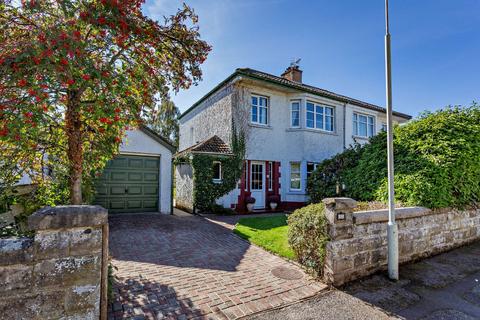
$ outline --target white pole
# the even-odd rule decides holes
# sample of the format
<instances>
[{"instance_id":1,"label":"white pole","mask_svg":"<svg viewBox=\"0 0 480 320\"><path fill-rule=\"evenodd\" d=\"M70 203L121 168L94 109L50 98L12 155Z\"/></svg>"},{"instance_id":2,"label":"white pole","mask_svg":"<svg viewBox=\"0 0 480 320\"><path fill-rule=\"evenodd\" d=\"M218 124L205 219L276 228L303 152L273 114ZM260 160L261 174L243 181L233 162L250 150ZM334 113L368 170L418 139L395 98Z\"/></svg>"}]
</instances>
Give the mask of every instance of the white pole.
<instances>
[{"instance_id":1,"label":"white pole","mask_svg":"<svg viewBox=\"0 0 480 320\"><path fill-rule=\"evenodd\" d=\"M393 142L392 104L391 71L391 59L390 40L389 25L388 4L388 0L385 0L386 33L385 38L385 56L386 78L386 92L387 114L387 151L388 155L387 159L388 163L388 189L389 211L389 219L387 231L388 245L388 274L390 279L395 280L399 280L398 263L398 228L395 222L394 186L394 165Z\"/></svg>"}]
</instances>

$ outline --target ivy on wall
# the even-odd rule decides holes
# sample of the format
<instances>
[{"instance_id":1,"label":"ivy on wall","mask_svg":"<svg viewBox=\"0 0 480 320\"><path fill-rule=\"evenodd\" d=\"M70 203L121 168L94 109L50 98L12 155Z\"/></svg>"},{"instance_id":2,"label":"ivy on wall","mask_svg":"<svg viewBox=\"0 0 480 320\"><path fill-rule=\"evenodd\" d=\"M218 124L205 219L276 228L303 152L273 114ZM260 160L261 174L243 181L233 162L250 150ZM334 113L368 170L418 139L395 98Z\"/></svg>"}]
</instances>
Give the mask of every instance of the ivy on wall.
<instances>
[{"instance_id":1,"label":"ivy on wall","mask_svg":"<svg viewBox=\"0 0 480 320\"><path fill-rule=\"evenodd\" d=\"M245 155L245 135L241 132L232 135L232 143L231 147L233 155L192 154L192 157L189 159L193 169L193 181L194 185L193 198L195 208L201 211L210 211L215 205L215 200L223 196L232 190L235 189L243 171L243 166ZM221 162L222 179L221 182L213 182L213 161ZM183 158L184 162L187 159Z\"/></svg>"}]
</instances>

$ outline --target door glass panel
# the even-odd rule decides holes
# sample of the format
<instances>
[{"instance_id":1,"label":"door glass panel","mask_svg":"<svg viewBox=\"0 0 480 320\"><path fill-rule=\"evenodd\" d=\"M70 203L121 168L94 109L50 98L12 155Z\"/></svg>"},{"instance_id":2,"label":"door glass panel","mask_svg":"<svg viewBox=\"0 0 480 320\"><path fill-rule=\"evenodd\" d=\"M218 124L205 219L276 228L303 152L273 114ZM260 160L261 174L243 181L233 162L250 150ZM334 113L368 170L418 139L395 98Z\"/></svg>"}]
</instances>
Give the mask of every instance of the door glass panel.
<instances>
[{"instance_id":1,"label":"door glass panel","mask_svg":"<svg viewBox=\"0 0 480 320\"><path fill-rule=\"evenodd\" d=\"M261 164L252 164L251 167L251 190L262 190L263 188L263 165Z\"/></svg>"}]
</instances>

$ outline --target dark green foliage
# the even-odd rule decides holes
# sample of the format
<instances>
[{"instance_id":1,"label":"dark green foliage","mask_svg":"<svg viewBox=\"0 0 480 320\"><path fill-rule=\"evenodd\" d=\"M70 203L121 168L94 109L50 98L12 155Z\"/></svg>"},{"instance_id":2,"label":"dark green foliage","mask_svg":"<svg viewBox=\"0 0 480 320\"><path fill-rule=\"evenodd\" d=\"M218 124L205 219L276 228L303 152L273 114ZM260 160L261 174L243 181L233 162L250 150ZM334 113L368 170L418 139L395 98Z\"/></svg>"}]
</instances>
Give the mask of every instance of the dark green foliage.
<instances>
[{"instance_id":1,"label":"dark green foliage","mask_svg":"<svg viewBox=\"0 0 480 320\"><path fill-rule=\"evenodd\" d=\"M216 204L215 204L210 207L210 212L214 214L221 215L234 215L235 213L235 211L229 208L226 208L220 205Z\"/></svg>"},{"instance_id":2,"label":"dark green foliage","mask_svg":"<svg viewBox=\"0 0 480 320\"><path fill-rule=\"evenodd\" d=\"M406 205L419 205L432 208L449 207L463 207L477 204L480 199L480 108L476 103L469 107L450 107L434 112L423 113L415 120L405 125L395 127L394 134L395 164L395 199ZM343 195L364 201L387 201L386 133L381 133L371 139L369 144L351 149L324 162L313 175L308 188L312 201L317 202L326 197L335 196L335 191L332 187L331 176L345 184L346 189L342 191ZM328 164L339 162L339 157L346 157L350 160L348 166L333 166Z\"/></svg>"},{"instance_id":3,"label":"dark green foliage","mask_svg":"<svg viewBox=\"0 0 480 320\"><path fill-rule=\"evenodd\" d=\"M316 203L320 202L323 198L341 195L342 190L340 188L344 182L342 174L346 168L354 166L357 162L363 149L357 144L352 147L319 164L316 171L315 171L307 182L307 191L310 196L312 202ZM336 193L339 188L340 193Z\"/></svg>"},{"instance_id":4,"label":"dark green foliage","mask_svg":"<svg viewBox=\"0 0 480 320\"><path fill-rule=\"evenodd\" d=\"M195 208L201 211L211 211L215 204L215 200L236 188L238 182L242 174L245 151L245 140L243 134L239 133L238 135L233 135L231 148L233 153L233 156L226 156L202 154L194 154L191 162L193 169L194 192L193 190L194 204ZM213 182L213 161L220 161L222 169L222 182Z\"/></svg>"},{"instance_id":5,"label":"dark green foliage","mask_svg":"<svg viewBox=\"0 0 480 320\"><path fill-rule=\"evenodd\" d=\"M317 204L312 204L296 210L288 218L288 223L289 227L288 234L288 243L293 250L298 261L300 263L306 267L316 276L321 276L323 272L323 268L325 256L326 245L329 240L328 231L328 222L325 216L325 208L322 202Z\"/></svg>"}]
</instances>

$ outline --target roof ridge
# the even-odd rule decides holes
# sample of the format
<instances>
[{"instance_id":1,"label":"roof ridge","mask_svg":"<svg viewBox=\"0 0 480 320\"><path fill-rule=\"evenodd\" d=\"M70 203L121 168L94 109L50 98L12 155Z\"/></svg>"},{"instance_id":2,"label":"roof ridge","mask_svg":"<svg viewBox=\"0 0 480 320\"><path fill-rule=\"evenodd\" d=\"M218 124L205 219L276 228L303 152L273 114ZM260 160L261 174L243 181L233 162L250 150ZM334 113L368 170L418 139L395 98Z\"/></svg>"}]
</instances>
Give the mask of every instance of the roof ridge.
<instances>
[{"instance_id":1,"label":"roof ridge","mask_svg":"<svg viewBox=\"0 0 480 320\"><path fill-rule=\"evenodd\" d=\"M264 81L269 81L278 85L288 86L295 89L325 97L330 99L353 104L365 108L380 112L386 113L386 109L383 107L341 94L321 88L310 85L289 80L282 77L258 70L246 67L242 68L236 68L234 73L221 82L184 112L180 115L179 120L196 108L201 103L231 80L235 78L236 76L241 75ZM411 119L412 116L401 112L393 111L394 115L407 119Z\"/></svg>"}]
</instances>

